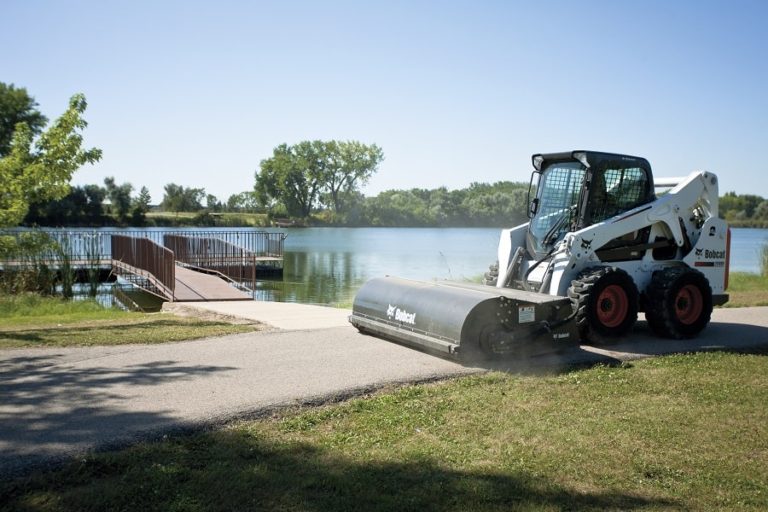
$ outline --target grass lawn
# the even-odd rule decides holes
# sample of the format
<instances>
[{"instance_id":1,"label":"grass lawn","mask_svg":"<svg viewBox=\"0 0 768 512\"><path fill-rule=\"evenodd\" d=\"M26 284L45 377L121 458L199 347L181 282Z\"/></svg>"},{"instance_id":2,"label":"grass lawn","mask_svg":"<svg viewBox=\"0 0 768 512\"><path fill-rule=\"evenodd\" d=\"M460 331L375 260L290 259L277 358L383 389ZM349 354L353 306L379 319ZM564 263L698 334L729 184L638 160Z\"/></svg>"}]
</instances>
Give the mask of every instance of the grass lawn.
<instances>
[{"instance_id":1,"label":"grass lawn","mask_svg":"<svg viewBox=\"0 0 768 512\"><path fill-rule=\"evenodd\" d=\"M716 352L659 357L613 367L601 366L539 376L497 373L392 389L338 404L287 411L262 420L241 422L208 432L182 436L76 459L60 470L0 481L0 511L139 510L143 511L274 510L348 511L391 510L435 511L580 510L768 510L768 350L747 354ZM0 347L173 341L211 335L206 328L236 331L253 328L154 314L148 315L107 310L89 302L76 303L25 296L16 298L0 297ZM731 306L768 304L768 279L754 274L731 274Z\"/></svg>"},{"instance_id":2,"label":"grass lawn","mask_svg":"<svg viewBox=\"0 0 768 512\"><path fill-rule=\"evenodd\" d=\"M158 212L150 211L145 214L147 218L171 218L188 219L192 219L199 214L195 212Z\"/></svg>"},{"instance_id":3,"label":"grass lawn","mask_svg":"<svg viewBox=\"0 0 768 512\"><path fill-rule=\"evenodd\" d=\"M211 214L215 220L217 225L232 227L260 227L269 225L268 219L266 214L224 212ZM188 224L194 221L200 214L200 212L147 212L146 217L160 223L177 223Z\"/></svg>"},{"instance_id":4,"label":"grass lawn","mask_svg":"<svg viewBox=\"0 0 768 512\"><path fill-rule=\"evenodd\" d=\"M703 353L655 358L617 367L596 367L543 376L526 376L495 373L424 385L409 386L344 403L285 413L259 421L244 422L216 431L138 445L126 450L87 456L58 471L0 483L0 510L55 510L305 510L330 511L409 510L420 511L456 510L767 510L768 504L768 358L765 354Z\"/></svg>"},{"instance_id":5,"label":"grass lawn","mask_svg":"<svg viewBox=\"0 0 768 512\"><path fill-rule=\"evenodd\" d=\"M18 296L0 295L0 349L28 347L111 345L133 343L159 343L192 339L251 331L256 328L251 325L233 325L224 322L199 320L162 313L149 314L128 312L103 307L93 301L69 301L30 294Z\"/></svg>"},{"instance_id":6,"label":"grass lawn","mask_svg":"<svg viewBox=\"0 0 768 512\"><path fill-rule=\"evenodd\" d=\"M729 287L727 291L730 296L730 300L724 307L767 306L768 306L768 276L753 273L731 272L729 278Z\"/></svg>"}]
</instances>

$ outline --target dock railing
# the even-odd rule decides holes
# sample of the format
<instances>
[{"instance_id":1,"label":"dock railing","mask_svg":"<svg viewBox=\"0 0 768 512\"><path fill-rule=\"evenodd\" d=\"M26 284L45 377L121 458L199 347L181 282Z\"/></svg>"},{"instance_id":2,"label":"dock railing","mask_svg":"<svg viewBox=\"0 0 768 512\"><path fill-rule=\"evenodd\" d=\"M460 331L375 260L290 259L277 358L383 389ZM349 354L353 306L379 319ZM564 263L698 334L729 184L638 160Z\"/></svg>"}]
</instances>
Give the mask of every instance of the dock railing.
<instances>
[{"instance_id":1,"label":"dock railing","mask_svg":"<svg viewBox=\"0 0 768 512\"><path fill-rule=\"evenodd\" d=\"M174 300L175 280L175 257L173 251L156 243L148 238L139 238L112 234L111 239L111 257L114 265L118 269L141 277L157 288L162 294L167 296L170 300Z\"/></svg>"},{"instance_id":2,"label":"dock railing","mask_svg":"<svg viewBox=\"0 0 768 512\"><path fill-rule=\"evenodd\" d=\"M168 235L218 239L251 252L261 258L283 258L284 242L287 236L285 233L248 230L182 230L150 229L146 230L130 229L121 230L103 229L94 230L74 229L36 229L16 229L0 230L0 236L12 236L18 239L32 233L46 237L60 246L68 246L72 260L81 260L97 257L107 261L111 259L110 240L111 236L123 236L150 239L159 245L163 245L163 238ZM54 254L41 254L40 257L54 259Z\"/></svg>"},{"instance_id":3,"label":"dock railing","mask_svg":"<svg viewBox=\"0 0 768 512\"><path fill-rule=\"evenodd\" d=\"M217 272L241 285L253 290L255 286L258 256L253 252L218 238L206 237L195 233L195 236L171 234L163 235L163 245L173 251L177 262L200 269Z\"/></svg>"},{"instance_id":4,"label":"dock railing","mask_svg":"<svg viewBox=\"0 0 768 512\"><path fill-rule=\"evenodd\" d=\"M33 262L15 255L0 257L0 269L43 264L57 268L65 262L73 268L103 272L104 267L160 296L173 297L174 277L172 261L177 260L183 264L218 273L236 282L238 286L254 290L257 270L261 277L267 278L282 274L285 233L249 230L202 230L128 229L124 230L48 229L0 229L0 236L14 236L18 245L30 246L30 239L35 241ZM161 250L167 244L172 251L170 255ZM132 274L130 268L139 271Z\"/></svg>"}]
</instances>

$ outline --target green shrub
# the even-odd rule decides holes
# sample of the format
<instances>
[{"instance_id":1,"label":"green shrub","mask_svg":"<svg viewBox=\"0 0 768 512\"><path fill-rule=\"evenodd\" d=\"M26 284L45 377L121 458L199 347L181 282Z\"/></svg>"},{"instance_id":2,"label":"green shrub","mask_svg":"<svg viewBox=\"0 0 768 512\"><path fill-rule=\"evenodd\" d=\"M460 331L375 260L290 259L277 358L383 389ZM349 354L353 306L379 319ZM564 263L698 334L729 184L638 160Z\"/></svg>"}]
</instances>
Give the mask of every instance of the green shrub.
<instances>
[{"instance_id":1,"label":"green shrub","mask_svg":"<svg viewBox=\"0 0 768 512\"><path fill-rule=\"evenodd\" d=\"M45 297L35 293L20 293L16 294L0 294L0 315L6 319L30 317L65 315L99 312L107 309L92 300L74 301L64 300L54 297Z\"/></svg>"},{"instance_id":2,"label":"green shrub","mask_svg":"<svg viewBox=\"0 0 768 512\"><path fill-rule=\"evenodd\" d=\"M768 277L768 242L762 246L760 258L761 275Z\"/></svg>"}]
</instances>

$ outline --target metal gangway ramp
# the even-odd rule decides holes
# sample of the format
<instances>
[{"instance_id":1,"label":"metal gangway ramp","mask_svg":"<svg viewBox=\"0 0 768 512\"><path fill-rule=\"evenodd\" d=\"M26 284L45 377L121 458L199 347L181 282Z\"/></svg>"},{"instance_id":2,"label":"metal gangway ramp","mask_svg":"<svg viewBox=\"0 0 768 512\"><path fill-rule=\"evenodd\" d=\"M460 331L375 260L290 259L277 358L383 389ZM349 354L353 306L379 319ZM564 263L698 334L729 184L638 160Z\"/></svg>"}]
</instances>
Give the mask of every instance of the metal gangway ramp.
<instances>
[{"instance_id":1,"label":"metal gangway ramp","mask_svg":"<svg viewBox=\"0 0 768 512\"><path fill-rule=\"evenodd\" d=\"M111 235L112 268L114 272L126 280L163 299L174 302L252 300L249 294L234 287L223 274L215 270L207 270L203 268L193 269L178 264L174 251L149 239L119 235Z\"/></svg>"},{"instance_id":2,"label":"metal gangway ramp","mask_svg":"<svg viewBox=\"0 0 768 512\"><path fill-rule=\"evenodd\" d=\"M221 301L246 300L253 300L249 294L238 289L217 275L205 273L177 265L175 271L175 286L173 302Z\"/></svg>"}]
</instances>

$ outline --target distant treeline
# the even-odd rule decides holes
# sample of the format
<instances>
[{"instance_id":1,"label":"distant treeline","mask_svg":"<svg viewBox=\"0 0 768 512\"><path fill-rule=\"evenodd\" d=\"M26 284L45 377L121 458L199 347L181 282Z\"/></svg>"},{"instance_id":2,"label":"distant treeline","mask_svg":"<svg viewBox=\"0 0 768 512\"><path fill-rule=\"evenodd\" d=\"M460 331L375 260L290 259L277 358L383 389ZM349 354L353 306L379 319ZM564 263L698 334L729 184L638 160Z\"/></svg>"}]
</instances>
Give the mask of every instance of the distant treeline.
<instances>
[{"instance_id":1,"label":"distant treeline","mask_svg":"<svg viewBox=\"0 0 768 512\"><path fill-rule=\"evenodd\" d=\"M732 227L745 227L768 228L768 201L761 196L749 194L740 195L733 192L728 192L723 196L720 197L719 210L720 217L725 219Z\"/></svg>"},{"instance_id":2,"label":"distant treeline","mask_svg":"<svg viewBox=\"0 0 768 512\"><path fill-rule=\"evenodd\" d=\"M481 183L472 183L467 189L449 190L445 188L432 189L388 190L376 196L363 198L357 208L350 211L347 220L350 224L370 226L454 226L458 227L509 226L522 222L526 216L526 203L528 184L504 181L491 184Z\"/></svg>"},{"instance_id":3,"label":"distant treeline","mask_svg":"<svg viewBox=\"0 0 768 512\"><path fill-rule=\"evenodd\" d=\"M108 177L104 186L92 185L72 187L70 193L61 200L32 204L23 224L43 226L110 226L185 225L198 226L227 225L267 226L274 223L304 225L408 227L498 227L514 225L525 221L528 184L504 181L493 183L473 183L466 188L451 191L445 188L429 189L388 190L370 198L358 193L346 197L346 207L341 214L330 207L318 206L306 217L293 217L278 206L267 207L258 201L256 192L246 191L232 195L224 202L200 188L184 187L173 183L166 185L163 200L157 205L151 206L148 192L145 187L133 195L134 186L127 184L118 185ZM756 195L740 195L730 191L720 198L720 216L736 227L755 227L768 228L768 200Z\"/></svg>"},{"instance_id":4,"label":"distant treeline","mask_svg":"<svg viewBox=\"0 0 768 512\"><path fill-rule=\"evenodd\" d=\"M138 195L132 196L133 187L129 184L116 185L112 179L107 178L108 186L89 185L72 187L70 193L61 200L38 203L32 203L24 222L26 226L98 226L197 225L234 225L239 221L245 225L269 225L275 222L293 222L298 225L372 226L432 227L439 226L507 226L524 221L528 184L510 182L474 183L465 189L449 190L445 188L431 189L389 190L372 197L366 197L358 193L347 197L344 211L340 213L331 208L320 207L313 210L308 217L292 217L280 206L270 208L259 203L254 192L247 191L232 195L224 202L198 188L187 188L174 184L166 184L164 198L159 205L151 206L148 192L143 187Z\"/></svg>"},{"instance_id":5,"label":"distant treeline","mask_svg":"<svg viewBox=\"0 0 768 512\"><path fill-rule=\"evenodd\" d=\"M201 188L185 187L172 183L165 185L162 203L153 207L151 197L146 187L142 187L137 194L133 194L134 188L130 183L117 184L112 177L104 179L104 186L94 184L71 187L69 193L61 199L50 201L32 201L24 221L24 225L51 226L81 226L86 227L109 226L143 226L159 224L183 225L212 224L211 213L227 212L254 213L258 211L253 192L245 192L231 195L225 203ZM194 215L179 215L185 213Z\"/></svg>"}]
</instances>

